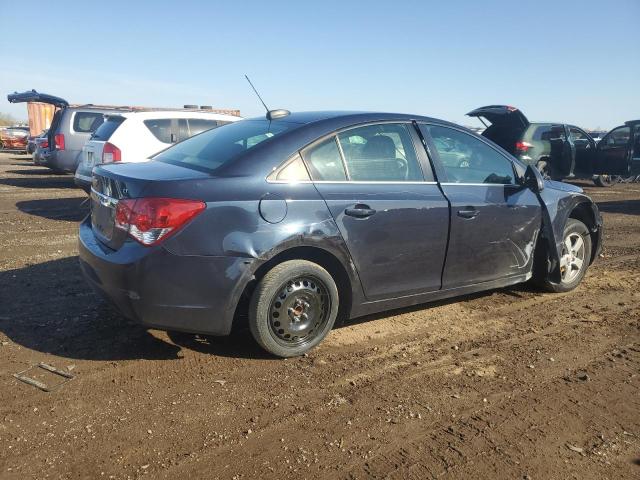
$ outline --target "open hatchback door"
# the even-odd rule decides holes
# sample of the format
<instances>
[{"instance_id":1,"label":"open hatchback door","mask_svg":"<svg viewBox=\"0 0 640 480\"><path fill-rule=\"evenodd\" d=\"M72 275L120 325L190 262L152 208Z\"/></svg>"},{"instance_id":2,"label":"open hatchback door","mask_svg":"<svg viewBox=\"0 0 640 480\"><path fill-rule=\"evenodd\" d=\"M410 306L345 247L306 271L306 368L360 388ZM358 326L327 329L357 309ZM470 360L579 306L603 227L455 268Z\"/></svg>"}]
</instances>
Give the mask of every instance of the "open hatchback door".
<instances>
[{"instance_id":1,"label":"open hatchback door","mask_svg":"<svg viewBox=\"0 0 640 480\"><path fill-rule=\"evenodd\" d=\"M520 110L512 106L500 105L491 105L478 108L468 113L467 116L479 118L482 123L488 128L481 134L511 153L515 153L515 145L517 141L530 124L529 120L526 117Z\"/></svg>"},{"instance_id":2,"label":"open hatchback door","mask_svg":"<svg viewBox=\"0 0 640 480\"><path fill-rule=\"evenodd\" d=\"M18 93L8 94L7 98L10 103L15 103L38 102L51 104L59 108L64 108L70 105L65 99L44 93L40 93L34 90Z\"/></svg>"}]
</instances>

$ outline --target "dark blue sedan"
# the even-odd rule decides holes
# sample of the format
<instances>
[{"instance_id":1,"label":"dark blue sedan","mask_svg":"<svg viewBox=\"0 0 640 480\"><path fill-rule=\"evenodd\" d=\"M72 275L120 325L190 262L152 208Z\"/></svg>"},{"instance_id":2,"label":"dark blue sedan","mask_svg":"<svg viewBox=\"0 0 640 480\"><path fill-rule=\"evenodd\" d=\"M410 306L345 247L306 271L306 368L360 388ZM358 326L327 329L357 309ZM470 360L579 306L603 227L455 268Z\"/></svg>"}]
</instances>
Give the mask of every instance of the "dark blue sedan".
<instances>
[{"instance_id":1,"label":"dark blue sedan","mask_svg":"<svg viewBox=\"0 0 640 480\"><path fill-rule=\"evenodd\" d=\"M601 248L602 222L596 205L575 186L543 180L536 169L528 168L490 141L456 125L432 118L400 114L327 112L293 113L281 111L201 133L160 153L150 162L98 166L93 173L91 216L79 226L80 262L87 281L128 317L151 327L217 335L228 335L236 319L248 316L250 329L258 344L280 357L300 355L318 344L339 320L532 280L547 290L562 292L576 288Z\"/></svg>"}]
</instances>

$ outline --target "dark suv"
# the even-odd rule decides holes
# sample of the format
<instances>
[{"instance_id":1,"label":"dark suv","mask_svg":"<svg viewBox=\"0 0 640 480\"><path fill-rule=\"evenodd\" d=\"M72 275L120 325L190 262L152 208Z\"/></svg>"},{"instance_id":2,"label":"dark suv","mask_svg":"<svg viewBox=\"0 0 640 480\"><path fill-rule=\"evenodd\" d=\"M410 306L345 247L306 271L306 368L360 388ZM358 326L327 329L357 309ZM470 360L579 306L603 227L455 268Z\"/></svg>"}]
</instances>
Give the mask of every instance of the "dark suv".
<instances>
[{"instance_id":1,"label":"dark suv","mask_svg":"<svg viewBox=\"0 0 640 480\"><path fill-rule=\"evenodd\" d=\"M633 145L631 138L631 127L627 125L614 129L622 136L616 141L625 143L627 151L623 153L619 151L612 157L610 145L612 131L604 137L608 141L598 143L585 131L577 126L561 123L552 123L530 122L520 110L512 106L492 105L479 108L469 112L467 116L478 117L487 128L482 135L496 143L526 164L536 166L547 177L558 180L569 178L591 178L597 186L608 186L620 177L628 177L637 171L636 175L640 174L639 165L634 165L631 160L632 156L629 146Z\"/></svg>"}]
</instances>

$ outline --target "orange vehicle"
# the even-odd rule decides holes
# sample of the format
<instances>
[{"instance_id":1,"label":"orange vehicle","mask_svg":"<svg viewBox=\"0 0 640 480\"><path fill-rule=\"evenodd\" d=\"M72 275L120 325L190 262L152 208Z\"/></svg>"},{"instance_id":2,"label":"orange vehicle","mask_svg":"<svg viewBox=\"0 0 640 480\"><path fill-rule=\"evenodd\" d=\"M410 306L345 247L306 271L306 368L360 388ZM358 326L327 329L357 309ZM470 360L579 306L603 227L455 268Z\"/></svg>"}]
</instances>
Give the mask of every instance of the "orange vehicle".
<instances>
[{"instance_id":1,"label":"orange vehicle","mask_svg":"<svg viewBox=\"0 0 640 480\"><path fill-rule=\"evenodd\" d=\"M14 127L10 127L0 130L0 144L3 149L19 150L26 151L29 134L29 127L16 126Z\"/></svg>"}]
</instances>

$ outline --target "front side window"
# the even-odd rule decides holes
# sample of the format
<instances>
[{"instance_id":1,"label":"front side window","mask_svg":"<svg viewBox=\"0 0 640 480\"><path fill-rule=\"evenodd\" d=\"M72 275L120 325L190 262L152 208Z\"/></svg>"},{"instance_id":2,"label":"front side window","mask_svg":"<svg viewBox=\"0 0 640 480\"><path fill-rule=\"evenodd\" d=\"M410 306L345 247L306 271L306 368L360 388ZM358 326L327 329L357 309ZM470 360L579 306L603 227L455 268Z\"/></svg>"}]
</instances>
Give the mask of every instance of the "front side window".
<instances>
[{"instance_id":1,"label":"front side window","mask_svg":"<svg viewBox=\"0 0 640 480\"><path fill-rule=\"evenodd\" d=\"M627 146L630 136L630 127L626 126L624 127L620 127L613 130L602 139L600 143L603 148L610 148L614 147Z\"/></svg>"},{"instance_id":2,"label":"front side window","mask_svg":"<svg viewBox=\"0 0 640 480\"><path fill-rule=\"evenodd\" d=\"M264 120L244 120L219 128L211 129L177 144L158 154L153 159L159 161L210 172L233 160L242 154L258 145L271 139L286 131L298 126L298 124L283 122L276 122Z\"/></svg>"},{"instance_id":3,"label":"front side window","mask_svg":"<svg viewBox=\"0 0 640 480\"><path fill-rule=\"evenodd\" d=\"M575 127L570 127L570 134L573 141L577 149L585 149L591 147L593 142L587 133Z\"/></svg>"},{"instance_id":4,"label":"front side window","mask_svg":"<svg viewBox=\"0 0 640 480\"><path fill-rule=\"evenodd\" d=\"M406 124L379 124L360 127L341 132L337 136L339 145L343 154L349 180L356 181L420 181L424 180L409 131Z\"/></svg>"},{"instance_id":5,"label":"front side window","mask_svg":"<svg viewBox=\"0 0 640 480\"><path fill-rule=\"evenodd\" d=\"M515 184L515 177L512 163L504 156L482 141L468 134L458 130L441 126L420 124L420 130L426 130L431 137L441 163L446 173L448 182L457 183Z\"/></svg>"},{"instance_id":6,"label":"front side window","mask_svg":"<svg viewBox=\"0 0 640 480\"><path fill-rule=\"evenodd\" d=\"M102 113L92 112L76 112L74 116L73 125L73 129L75 132L86 133L93 133L104 122L104 117Z\"/></svg>"}]
</instances>

